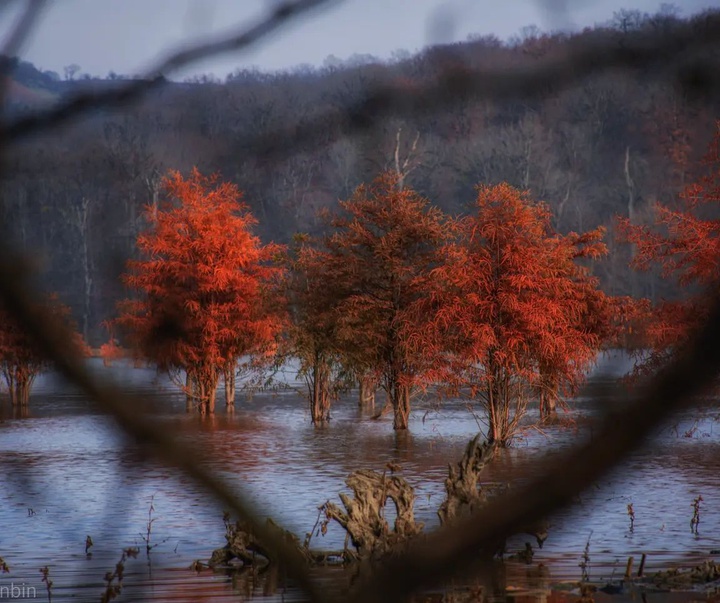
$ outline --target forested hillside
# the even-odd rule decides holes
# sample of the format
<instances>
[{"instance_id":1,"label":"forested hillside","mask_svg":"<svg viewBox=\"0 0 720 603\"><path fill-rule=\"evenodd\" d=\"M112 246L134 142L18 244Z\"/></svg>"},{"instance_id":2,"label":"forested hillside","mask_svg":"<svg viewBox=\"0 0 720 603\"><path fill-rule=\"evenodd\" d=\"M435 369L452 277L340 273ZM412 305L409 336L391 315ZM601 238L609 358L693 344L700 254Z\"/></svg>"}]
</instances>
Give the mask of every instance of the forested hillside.
<instances>
[{"instance_id":1,"label":"forested hillside","mask_svg":"<svg viewBox=\"0 0 720 603\"><path fill-rule=\"evenodd\" d=\"M434 80L450 61L474 66L519 67L552 56L564 56L579 45L611 40L620 46L636 29L704 28L705 15L685 22L668 11L652 16L620 12L611 24L574 35L544 35L532 29L509 44L488 36L448 47L439 47L388 63L351 63L273 74L239 70L222 83L209 77L181 83L167 81L138 106L126 111L100 112L51 136L24 143L5 159L9 168L3 184L3 220L11 226L17 244L40 262L44 285L71 306L83 333L96 345L107 336L99 324L114 313L115 301L124 295L118 278L126 259L135 254L135 240L143 225L143 207L158 201L161 179L170 168L187 173L193 166L237 184L258 221L258 232L264 241L288 242L294 233L320 229L317 211L349 197L358 184L371 181L382 169L398 169L406 183L448 213L459 214L475 199L475 185L504 183L527 190L550 205L559 231L586 231L605 224L610 255L593 266L608 292L656 298L671 293L654 275L639 275L628 268L630 247L615 240L614 216L621 215L638 224L650 218L656 200L672 206L677 193L693 175L714 131L720 102L699 101L677 90L674 66L607 72L571 87L522 102L491 101L457 102L443 113L418 117L393 116L379 127L350 137L329 128L321 134L325 144L278 161L250 153L247 142L267 131L292 131L329 111L349 108L361 101L368 86L389 80L404 82L410 95L417 84ZM75 79L71 69L63 79L17 60L9 89L13 112L26 112L89 86L116 86L118 77Z\"/></svg>"}]
</instances>

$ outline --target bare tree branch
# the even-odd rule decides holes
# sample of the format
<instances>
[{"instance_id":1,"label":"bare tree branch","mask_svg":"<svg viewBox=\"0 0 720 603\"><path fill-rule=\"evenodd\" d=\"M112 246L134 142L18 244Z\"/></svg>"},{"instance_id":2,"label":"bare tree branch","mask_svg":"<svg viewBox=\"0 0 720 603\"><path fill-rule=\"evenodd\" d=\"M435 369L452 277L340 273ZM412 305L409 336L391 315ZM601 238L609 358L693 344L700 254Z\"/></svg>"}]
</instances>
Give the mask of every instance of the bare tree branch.
<instances>
[{"instance_id":1,"label":"bare tree branch","mask_svg":"<svg viewBox=\"0 0 720 603\"><path fill-rule=\"evenodd\" d=\"M269 15L248 28L243 28L223 38L206 41L190 47L183 48L158 61L156 65L148 70L145 75L122 86L101 92L82 93L65 101L52 109L19 119L0 128L0 135L7 144L41 131L45 132L64 124L84 114L90 109L112 108L126 105L139 99L165 81L166 75L180 68L210 57L247 48L289 22L312 10L324 5L329 5L340 0L288 0L275 7Z\"/></svg>"},{"instance_id":2,"label":"bare tree branch","mask_svg":"<svg viewBox=\"0 0 720 603\"><path fill-rule=\"evenodd\" d=\"M48 0L29 0L25 9L20 18L8 37L4 45L0 51L0 54L10 57L14 56L22 46L24 42L28 37Z\"/></svg>"},{"instance_id":3,"label":"bare tree branch","mask_svg":"<svg viewBox=\"0 0 720 603\"><path fill-rule=\"evenodd\" d=\"M10 33L5 43L0 51L0 57L4 56L8 58L15 56L31 32L37 21L46 3L46 0L30 0L17 23ZM4 73L5 69L0 64L0 108L4 105L10 73Z\"/></svg>"},{"instance_id":4,"label":"bare tree branch","mask_svg":"<svg viewBox=\"0 0 720 603\"><path fill-rule=\"evenodd\" d=\"M17 321L18 325L32 337L63 376L76 385L101 408L111 413L123 431L140 445L147 448L165 462L179 469L250 525L252 531L263 541L301 587L318 602L326 600L308 575L306 562L293 547L289 546L263 524L247 502L225 482L201 464L199 453L185 444L180 445L164 431L160 430L144 417L142 401L122 393L107 381L102 384L88 372L76 351L67 349L71 338L66 327L42 310L36 309L32 303L33 296L25 282L26 272L17 269L24 263L2 244L0 248L0 294L4 305Z\"/></svg>"},{"instance_id":5,"label":"bare tree branch","mask_svg":"<svg viewBox=\"0 0 720 603\"><path fill-rule=\"evenodd\" d=\"M691 56L677 70L678 82L694 94L708 95L720 88L717 64L698 61L697 56L712 48L717 50L720 37L720 12L706 15L702 29L692 27L692 22L684 25L682 30L671 35L661 32L639 33L620 44L611 38L593 44L569 42L564 58L539 59L535 65L510 68L474 69L463 64L451 51L447 53L446 64L434 82L409 89L405 83L386 83L369 89L363 100L351 107L343 107L287 128L266 133L247 141L247 148L269 160L280 160L301 148L306 150L332 143L338 138L369 130L387 117L430 114L468 100L489 99L495 100L545 97L588 77L612 69L638 69L661 63L671 63L684 55ZM328 138L327 131L335 132L336 138Z\"/></svg>"},{"instance_id":6,"label":"bare tree branch","mask_svg":"<svg viewBox=\"0 0 720 603\"><path fill-rule=\"evenodd\" d=\"M381 566L352 600L354 602L393 603L424 588L438 585L467 568L488 545L502 540L523 525L528 525L571 503L574 497L595 482L625 458L627 454L645 443L645 439L674 412L691 402L694 396L704 391L718 375L720 363L720 296L714 295L714 304L707 323L695 333L688 345L646 386L640 390L625 410L607 414L592 440L575 447L562 457L543 463L546 471L527 486L494 500L468 520L436 532L413 547L405 554L389 560Z\"/></svg>"},{"instance_id":7,"label":"bare tree branch","mask_svg":"<svg viewBox=\"0 0 720 603\"><path fill-rule=\"evenodd\" d=\"M396 601L417 590L439 584L467 566L489 542L495 542L522 525L565 506L576 495L619 462L673 412L684 405L716 376L720 360L720 300L716 300L710 319L677 358L622 412L607 416L595 441L577 447L559 463L556 459L534 483L487 506L483 512L458 525L433 534L415 544L406 554L387 561L360 589L353 601ZM317 117L301 126L265 133L250 141L251 150L277 158L297 151L300 146L326 144L328 128L341 135L363 130L394 113L420 114L450 107L457 101L473 98L508 98L544 96L606 69L644 67L715 48L720 35L720 15L708 15L702 27L687 26L670 37L659 32L634 35L620 45L609 39L591 46L569 47L566 57L538 61L534 67L509 70L470 70L450 55L436 81L408 92L407 88L389 83L369 90L360 104ZM139 401L90 376L78 355L69 353L67 332L48 313L34 309L22 261L0 242L0 300L56 364L58 370L101 407L113 415L124 432L168 463L177 467L252 526L254 532L282 562L288 574L315 602L330 600L310 578L305 561L261 523L249 504L203 465L194 451L156 428L139 412ZM160 75L216 54L245 48L300 14L318 6L330 4L330 0L299 0L281 4L266 18L251 27L223 38L181 50L160 61L143 79L105 92L79 95L46 112L19 119L0 128L0 143L8 144L51 129L84 115L88 109L116 107L139 99L162 81ZM681 82L686 88L705 92L715 90L720 80L706 65L692 58L691 71ZM32 0L10 39L9 49L20 45L34 22L42 2Z\"/></svg>"}]
</instances>

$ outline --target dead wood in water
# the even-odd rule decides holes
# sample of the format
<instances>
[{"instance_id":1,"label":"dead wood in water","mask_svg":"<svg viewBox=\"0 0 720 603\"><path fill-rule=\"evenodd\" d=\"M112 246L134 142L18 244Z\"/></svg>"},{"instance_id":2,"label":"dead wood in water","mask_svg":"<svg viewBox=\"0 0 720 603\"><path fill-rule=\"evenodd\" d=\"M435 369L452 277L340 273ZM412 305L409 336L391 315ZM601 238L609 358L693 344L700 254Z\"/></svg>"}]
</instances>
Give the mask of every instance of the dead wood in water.
<instances>
[{"instance_id":1,"label":"dead wood in water","mask_svg":"<svg viewBox=\"0 0 720 603\"><path fill-rule=\"evenodd\" d=\"M422 532L423 524L415 521L414 514L415 493L413 487L402 477L396 474L397 466L390 463L382 473L365 469L352 472L344 481L353 494L338 493L343 507L329 501L320 506L318 520L303 544L291 533L281 529L269 518L266 526L278 539L297 551L309 565L344 565L356 562L376 561L402 551L408 543ZM449 475L445 482L447 495L437 512L442 524L451 523L468 515L487 501L480 485L480 475L484 467L494 456L498 446L481 440L479 434L467 444L463 457L456 463L449 465ZM243 566L274 565L276 560L245 523L240 521L233 524L225 516L227 545L214 551L209 566L226 565L235 560L241 561ZM314 534L325 534L330 522L336 522L346 533L346 547L339 551L310 550L310 540ZM547 536L547 522L539 522L519 531L533 535L541 547ZM395 507L395 519L392 529L386 517L388 501ZM516 556L527 562L532 559L532 547L526 542L526 549ZM505 552L505 541L487 549L492 554ZM348 549L347 542L352 543L352 549Z\"/></svg>"},{"instance_id":2,"label":"dead wood in water","mask_svg":"<svg viewBox=\"0 0 720 603\"><path fill-rule=\"evenodd\" d=\"M345 564L356 561L375 560L400 549L402 545L421 532L424 524L415 522L414 515L415 494L413 489L403 477L367 470L358 470L348 476L346 483L353 492L353 498L344 493L339 494L345 510L328 501L319 508L325 518L322 523L321 529L324 534L330 521L335 521L345 530L355 550L327 551L309 549L309 537L302 546L297 537L278 526L268 518L266 526L288 545L298 550L309 565ZM236 560L242 561L243 566L274 565L277 561L245 522L239 521L233 524L225 515L226 545L213 551L209 566L227 565ZM385 518L385 511L388 499L395 505L396 518L392 530Z\"/></svg>"},{"instance_id":3,"label":"dead wood in water","mask_svg":"<svg viewBox=\"0 0 720 603\"><path fill-rule=\"evenodd\" d=\"M470 514L481 504L485 501L485 496L479 485L479 476L484 467L494 456L498 445L480 441L480 433L467 444L463 457L459 462L449 465L449 475L445 481L446 497L438 511L438 515L442 524Z\"/></svg>"},{"instance_id":4,"label":"dead wood in water","mask_svg":"<svg viewBox=\"0 0 720 603\"><path fill-rule=\"evenodd\" d=\"M490 443L486 441L482 441L479 433L467 445L462 458L456 463L449 465L448 477L445 481L446 497L438 510L438 515L442 525L454 522L470 515L486 502L487 498L481 487L480 475L487 463L493 459L499 447L498 443ZM521 528L517 533L522 533L534 536L540 549L547 537L548 522L543 520ZM502 555L505 551L505 541L487 551ZM526 542L526 549L521 554L532 558L532 548Z\"/></svg>"},{"instance_id":5,"label":"dead wood in water","mask_svg":"<svg viewBox=\"0 0 720 603\"><path fill-rule=\"evenodd\" d=\"M349 475L345 482L353 492L353 498L343 493L339 494L345 510L328 501L321 508L326 517L324 527L331 521L336 521L347 533L359 559L376 559L396 550L422 530L424 524L415 522L414 515L415 491L405 479L397 475L381 474L371 470L358 470ZM389 498L396 507L396 518L392 531L385 517L385 510Z\"/></svg>"},{"instance_id":6,"label":"dead wood in water","mask_svg":"<svg viewBox=\"0 0 720 603\"><path fill-rule=\"evenodd\" d=\"M277 561L270 549L261 542L248 523L239 520L233 524L226 513L224 518L226 529L226 545L221 548L214 550L209 562L209 566L227 565L235 559L239 560L246 566L272 564ZM302 553L306 560L310 560L309 556L305 553L305 549L301 547L297 537L288 531L281 528L274 522L268 518L266 522L266 529L275 534L278 540Z\"/></svg>"}]
</instances>

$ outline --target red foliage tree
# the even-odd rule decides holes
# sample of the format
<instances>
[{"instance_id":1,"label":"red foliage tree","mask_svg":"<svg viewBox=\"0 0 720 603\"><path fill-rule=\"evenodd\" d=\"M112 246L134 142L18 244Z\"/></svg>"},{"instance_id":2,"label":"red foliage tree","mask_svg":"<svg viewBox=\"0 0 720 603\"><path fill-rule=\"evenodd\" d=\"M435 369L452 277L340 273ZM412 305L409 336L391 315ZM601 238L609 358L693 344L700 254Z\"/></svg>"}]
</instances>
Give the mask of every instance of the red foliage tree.
<instances>
[{"instance_id":1,"label":"red foliage tree","mask_svg":"<svg viewBox=\"0 0 720 603\"><path fill-rule=\"evenodd\" d=\"M323 283L320 288L334 299L334 337L345 360L356 374L374 373L394 410L394 429L407 430L411 396L429 383L436 359L436 347L424 343L428 317L413 311L416 304L428 295L431 270L439 263L438 248L447 241L448 231L443 214L410 188L400 189L398 175L388 171L369 184L360 186L349 200L340 203L344 214L331 216L330 223L336 232L324 239L312 262L323 265Z\"/></svg>"},{"instance_id":2,"label":"red foliage tree","mask_svg":"<svg viewBox=\"0 0 720 603\"><path fill-rule=\"evenodd\" d=\"M299 374L306 382L312 421L316 426L324 424L329 420L331 403L337 396L347 381L344 377L342 349L337 338L338 319L336 310L339 288L332 280L327 254L318 249L318 242L304 235L298 235L295 239L294 249L288 265L285 296L288 301L291 320L286 355L299 360Z\"/></svg>"},{"instance_id":3,"label":"red foliage tree","mask_svg":"<svg viewBox=\"0 0 720 603\"><path fill-rule=\"evenodd\" d=\"M283 322L271 295L282 269L271 262L281 249L275 245L264 245L250 232L256 221L241 199L241 193L234 184L219 182L216 176L204 177L195 169L187 180L177 172L170 172L163 184L169 199L156 212L148 208L149 230L138 237L137 244L145 259L129 261L123 280L127 286L141 294L139 298L122 302L117 323L127 334L129 342L136 355L171 373L184 371L186 375L186 392L198 401L201 412L214 412L216 391L220 375L226 375L226 401L229 407L233 402L235 370L240 357L265 358L272 353L276 336Z\"/></svg>"},{"instance_id":4,"label":"red foliage tree","mask_svg":"<svg viewBox=\"0 0 720 603\"><path fill-rule=\"evenodd\" d=\"M680 195L681 208L673 209L661 204L656 205L656 221L651 226L631 224L628 219L618 217L618 223L628 242L636 245L636 254L632 262L632 267L645 271L655 264L660 265L664 278L675 278L684 291L683 300L662 300L647 317L644 342L652 352L644 368L651 370L663 363L673 349L685 341L690 331L700 325L707 316L708 309L703 289L711 285L716 286L720 275L720 176L720 120L716 124L717 131L702 161L703 175L695 182L687 186Z\"/></svg>"},{"instance_id":5,"label":"red foliage tree","mask_svg":"<svg viewBox=\"0 0 720 603\"><path fill-rule=\"evenodd\" d=\"M12 405L28 406L32 384L38 374L50 368L51 364L28 334L18 326L15 320L4 308L0 308L0 370L7 386ZM51 294L41 303L69 332L68 353L89 355L89 349L70 317L70 309L59 301L55 294Z\"/></svg>"},{"instance_id":6,"label":"red foliage tree","mask_svg":"<svg viewBox=\"0 0 720 603\"><path fill-rule=\"evenodd\" d=\"M559 236L551 230L549 210L545 204L532 202L527 194L504 183L496 186L479 186L474 214L456 222L459 240L445 247L446 262L433 271L434 325L448 351L457 385L469 387L488 413L488 439L505 446L517 431L532 395L539 395L543 414L552 414L560 393L569 393L579 384L605 338L611 333L611 301L598 288L598 282L576 260L582 257L596 258L606 253L600 229L581 235Z\"/></svg>"}]
</instances>

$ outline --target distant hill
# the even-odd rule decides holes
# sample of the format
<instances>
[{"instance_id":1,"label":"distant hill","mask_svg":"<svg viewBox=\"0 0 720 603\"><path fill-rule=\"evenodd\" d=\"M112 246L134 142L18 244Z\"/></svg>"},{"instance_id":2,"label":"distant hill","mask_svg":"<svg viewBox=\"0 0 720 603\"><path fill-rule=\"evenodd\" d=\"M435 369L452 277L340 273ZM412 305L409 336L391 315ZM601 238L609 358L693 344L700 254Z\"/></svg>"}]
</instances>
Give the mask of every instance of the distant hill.
<instances>
[{"instance_id":1,"label":"distant hill","mask_svg":"<svg viewBox=\"0 0 720 603\"><path fill-rule=\"evenodd\" d=\"M6 94L6 103L13 108L35 108L53 103L59 98L63 91L64 86L57 75L50 72L42 72L30 63L21 61L16 57L0 56L0 74L4 75L7 87Z\"/></svg>"},{"instance_id":2,"label":"distant hill","mask_svg":"<svg viewBox=\"0 0 720 603\"><path fill-rule=\"evenodd\" d=\"M147 226L142 214L147 204L162 199L161 178L170 169L186 172L193 167L237 184L257 221L256 233L265 241L290 243L295 232L321 233L325 227L318 210L338 210L338 199L348 199L359 184L371 181L379 171L403 163L412 168L405 182L450 216L466 213L476 197L475 185L507 183L550 205L554 227L562 234L606 226L610 257L591 266L609 294L635 294L658 299L677 293L655 273L639 274L628 269L631 251L614 230L614 216L634 217L638 224L651 220L658 202L674 207L684 185L702 175L701 159L720 119L720 98L678 86L680 70L698 59L715 74L720 63L720 46L704 45L699 57L689 52L634 68L607 70L528 98L459 97L434 113L396 112L366 128L350 128L332 116L355 111L369 89L392 81L407 83L408 95L435 83L451 61L474 69L531 70L544 60L563 60L584 48L603 45L610 49L621 47L636 34L679 33L684 39L705 38L720 14L707 12L687 20L666 14L644 16L630 27L627 13L620 13L612 23L573 34L533 33L507 44L488 36L383 63L361 62L271 73L239 69L222 82L210 76L159 86L131 106L89 112L69 126L18 143L5 159L8 168L1 187L0 221L11 225L12 242L43 264L43 284L69 305L93 345L108 337L100 324L114 314L116 301L127 295L118 278L126 259L137 256L136 237ZM122 77L92 78L68 67L66 79L17 59L0 57L0 77L9 77L9 110L17 114L36 110L71 94L106 91L128 82ZM294 134L312 128L318 135L281 161L259 151L253 142L273 134L278 150L292 148Z\"/></svg>"},{"instance_id":3,"label":"distant hill","mask_svg":"<svg viewBox=\"0 0 720 603\"><path fill-rule=\"evenodd\" d=\"M6 101L11 105L21 105L30 108L35 108L49 105L56 101L59 95L45 88L32 88L10 77L6 78L7 84L7 97Z\"/></svg>"}]
</instances>

